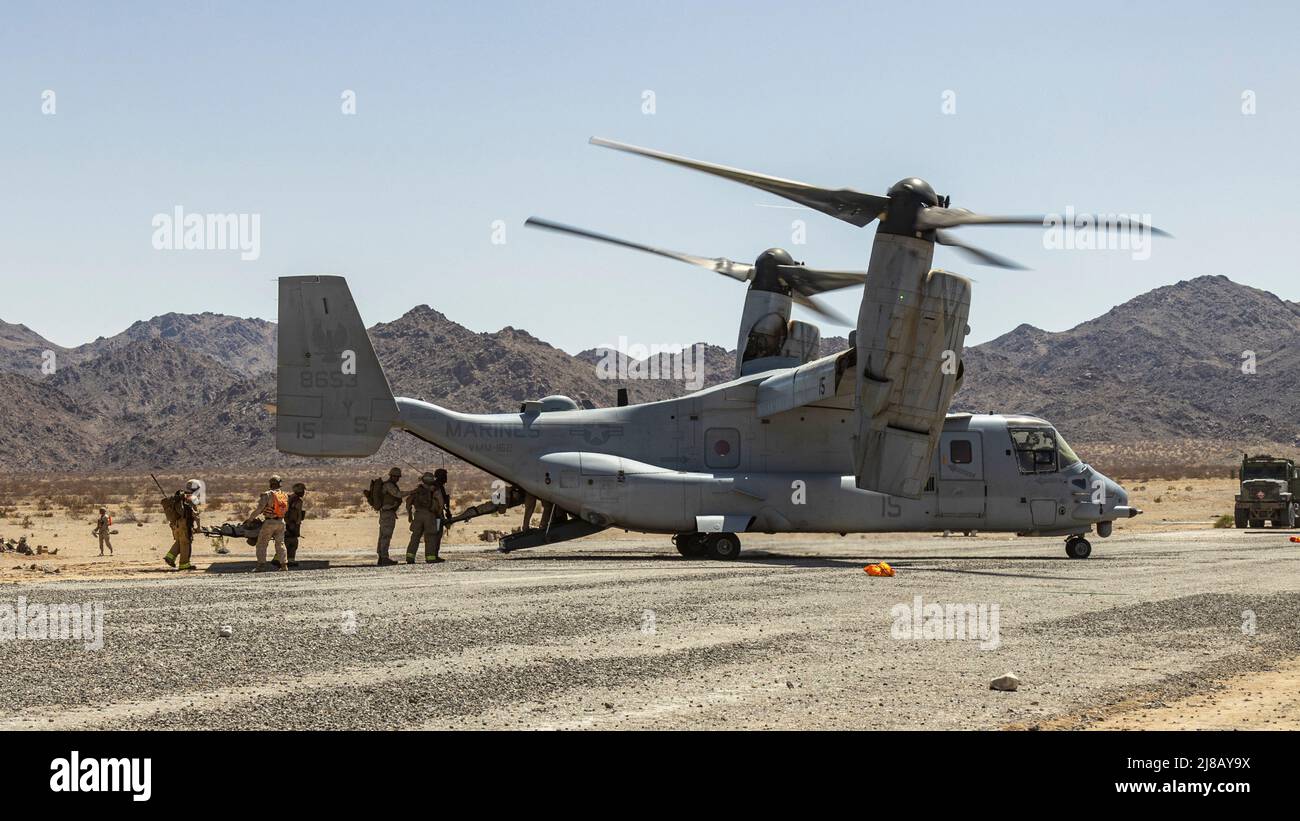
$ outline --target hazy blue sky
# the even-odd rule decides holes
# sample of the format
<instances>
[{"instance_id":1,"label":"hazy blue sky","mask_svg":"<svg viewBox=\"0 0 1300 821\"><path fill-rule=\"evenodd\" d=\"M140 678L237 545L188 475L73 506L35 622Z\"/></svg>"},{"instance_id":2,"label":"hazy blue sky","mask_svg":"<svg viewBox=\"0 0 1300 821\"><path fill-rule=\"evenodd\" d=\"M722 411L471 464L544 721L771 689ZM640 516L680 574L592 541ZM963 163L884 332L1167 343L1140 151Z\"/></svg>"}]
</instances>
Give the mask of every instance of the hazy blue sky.
<instances>
[{"instance_id":1,"label":"hazy blue sky","mask_svg":"<svg viewBox=\"0 0 1300 821\"><path fill-rule=\"evenodd\" d=\"M1025 322L1060 331L1153 287L1202 274L1220 274L1300 300L1293 259L1300 127L1300 13L1290 3L973 3L605 2L544 3L6 3L0 23L0 316L72 346L168 310L274 317L276 275L327 272L347 274L367 322L385 321L423 302L477 331L519 326L571 352L626 336L637 342L734 342L743 288L730 280L672 262L521 228L531 213L684 251L751 261L766 246L788 246L798 258L823 267L865 268L874 228L858 229L816 213L760 207L782 201L737 185L585 144L595 134L819 184L882 193L901 176L922 175L957 205L991 213L1087 210L1148 213L1178 239L1157 242L1150 260L1136 262L1124 251L1046 251L1038 228L965 228L962 237L1033 266L1027 273L983 268L940 248L935 264L976 277L971 342L989 339ZM179 205L188 211L260 214L261 258L243 262L236 251L155 251L151 219ZM807 245L791 245L791 220L807 221ZM847 292L831 303L852 316L859 294ZM341 114L341 94L356 93L356 116ZM493 220L506 222L506 244L492 244ZM941 112L944 91L956 92L956 115ZM56 114L42 114L42 93L55 91ZM1245 90L1255 92L1256 114L1241 113ZM656 114L641 113L645 90L654 91Z\"/></svg>"}]
</instances>

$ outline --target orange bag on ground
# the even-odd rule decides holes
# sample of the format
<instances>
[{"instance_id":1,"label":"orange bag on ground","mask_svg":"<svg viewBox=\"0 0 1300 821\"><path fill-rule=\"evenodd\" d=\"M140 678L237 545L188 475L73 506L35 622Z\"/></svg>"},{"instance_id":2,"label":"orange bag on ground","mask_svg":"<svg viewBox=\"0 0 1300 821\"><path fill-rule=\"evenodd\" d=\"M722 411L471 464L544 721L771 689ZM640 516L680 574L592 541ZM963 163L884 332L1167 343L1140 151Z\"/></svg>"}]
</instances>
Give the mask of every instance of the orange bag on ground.
<instances>
[{"instance_id":1,"label":"orange bag on ground","mask_svg":"<svg viewBox=\"0 0 1300 821\"><path fill-rule=\"evenodd\" d=\"M888 563L884 562L872 564L867 565L864 569L867 574L872 576L887 577L891 577L895 576L895 571Z\"/></svg>"}]
</instances>

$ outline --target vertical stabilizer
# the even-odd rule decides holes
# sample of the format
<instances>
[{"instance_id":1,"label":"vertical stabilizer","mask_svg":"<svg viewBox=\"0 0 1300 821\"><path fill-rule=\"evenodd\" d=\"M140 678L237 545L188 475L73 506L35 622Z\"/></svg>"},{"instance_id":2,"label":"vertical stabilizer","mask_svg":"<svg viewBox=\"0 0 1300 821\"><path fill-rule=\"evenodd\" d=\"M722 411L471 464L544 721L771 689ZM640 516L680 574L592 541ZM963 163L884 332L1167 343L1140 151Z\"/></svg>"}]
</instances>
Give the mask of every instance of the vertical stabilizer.
<instances>
[{"instance_id":1,"label":"vertical stabilizer","mask_svg":"<svg viewBox=\"0 0 1300 821\"><path fill-rule=\"evenodd\" d=\"M344 277L335 276L298 276L279 279L279 304L276 441L278 450L290 454L325 457L365 457L376 452L399 417L397 406Z\"/></svg>"}]
</instances>

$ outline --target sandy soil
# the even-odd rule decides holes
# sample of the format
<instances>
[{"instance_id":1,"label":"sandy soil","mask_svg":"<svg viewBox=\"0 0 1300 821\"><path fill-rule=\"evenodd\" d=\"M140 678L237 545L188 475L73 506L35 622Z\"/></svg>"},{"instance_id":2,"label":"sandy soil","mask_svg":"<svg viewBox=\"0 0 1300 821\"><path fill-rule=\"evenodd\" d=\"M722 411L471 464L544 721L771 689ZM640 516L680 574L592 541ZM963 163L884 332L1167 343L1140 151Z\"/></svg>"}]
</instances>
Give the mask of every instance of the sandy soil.
<instances>
[{"instance_id":1,"label":"sandy soil","mask_svg":"<svg viewBox=\"0 0 1300 821\"><path fill-rule=\"evenodd\" d=\"M151 575L167 570L160 559L171 545L171 537L160 512L152 509L152 497L142 497L130 508L148 523L125 520L119 506L109 505L115 519L112 556L100 557L92 531L94 515L73 517L57 507L42 510L36 499L26 499L12 505L9 518L0 521L0 537L13 539L26 534L30 545L44 545L59 552L55 555L22 556L11 552L0 555L0 581L35 581L41 578L94 578ZM1142 516L1115 524L1115 535L1162 530L1184 531L1212 528L1215 518L1232 510L1233 483L1229 480L1159 480L1127 479L1122 482L1131 493L1131 502L1145 510ZM310 508L329 511L328 518L311 519L305 524L301 556L328 560L335 565L363 565L373 562L377 528L376 514L368 509L323 507L318 497L309 497ZM479 537L487 530L509 531L520 524L521 510L515 509L505 514L486 516L454 527L443 541L447 546L484 547L495 544L495 537L485 541ZM252 556L252 550L243 542L226 544L233 552L227 557L215 553L216 541L199 538L193 558L200 568L212 562ZM204 511L204 523L210 526L240 518L240 503L230 502L216 511ZM850 536L870 541L929 540L932 534ZM392 556L400 558L410 536L401 520L392 542ZM842 543L839 535L800 536L804 540ZM459 494L458 503L463 505L480 499L471 489ZM613 533L601 538L633 541L642 538L636 534ZM1002 538L989 532L975 537L981 540ZM249 478L247 486L256 487L256 479ZM21 527L24 518L31 526Z\"/></svg>"},{"instance_id":2,"label":"sandy soil","mask_svg":"<svg viewBox=\"0 0 1300 821\"><path fill-rule=\"evenodd\" d=\"M1091 730L1225 730L1250 729L1300 730L1300 659L1291 659L1280 664L1276 670L1235 676L1217 684L1208 692L1201 693L1167 704L1131 701L1119 708L1108 711L1105 717L1088 725Z\"/></svg>"}]
</instances>

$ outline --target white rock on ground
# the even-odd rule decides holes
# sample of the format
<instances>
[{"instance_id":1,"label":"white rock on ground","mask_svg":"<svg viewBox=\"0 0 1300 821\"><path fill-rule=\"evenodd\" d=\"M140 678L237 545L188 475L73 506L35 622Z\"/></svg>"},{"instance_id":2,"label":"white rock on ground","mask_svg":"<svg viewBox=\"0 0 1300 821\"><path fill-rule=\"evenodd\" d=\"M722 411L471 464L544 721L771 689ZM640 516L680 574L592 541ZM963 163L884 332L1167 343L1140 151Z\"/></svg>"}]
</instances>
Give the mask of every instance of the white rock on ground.
<instances>
[{"instance_id":1,"label":"white rock on ground","mask_svg":"<svg viewBox=\"0 0 1300 821\"><path fill-rule=\"evenodd\" d=\"M1008 672L1003 675L993 679L990 683L990 689L1004 691L1013 691L1017 690L1021 683L1019 678L1013 672Z\"/></svg>"}]
</instances>

